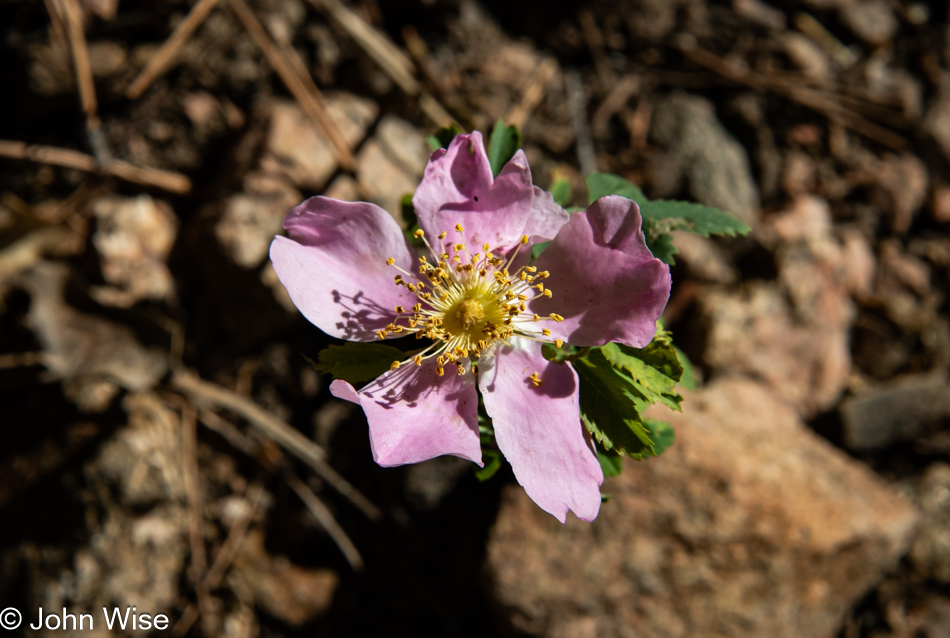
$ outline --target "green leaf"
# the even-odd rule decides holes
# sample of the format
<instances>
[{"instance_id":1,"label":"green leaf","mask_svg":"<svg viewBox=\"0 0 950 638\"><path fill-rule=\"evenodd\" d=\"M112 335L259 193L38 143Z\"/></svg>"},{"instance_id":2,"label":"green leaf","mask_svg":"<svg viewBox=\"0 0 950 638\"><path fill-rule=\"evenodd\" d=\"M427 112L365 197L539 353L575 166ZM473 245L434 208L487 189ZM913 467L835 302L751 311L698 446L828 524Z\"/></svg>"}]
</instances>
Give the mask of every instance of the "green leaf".
<instances>
[{"instance_id":1,"label":"green leaf","mask_svg":"<svg viewBox=\"0 0 950 638\"><path fill-rule=\"evenodd\" d=\"M671 266L676 264L674 256L678 252L673 243L673 236L667 232L657 232L652 223L645 221L643 225L643 229L647 246L656 258Z\"/></svg>"},{"instance_id":2,"label":"green leaf","mask_svg":"<svg viewBox=\"0 0 950 638\"><path fill-rule=\"evenodd\" d=\"M496 123L491 133L488 151L489 160L493 175L496 178L504 166L514 155L521 146L521 133L515 125L506 126L500 118Z\"/></svg>"},{"instance_id":3,"label":"green leaf","mask_svg":"<svg viewBox=\"0 0 950 638\"><path fill-rule=\"evenodd\" d=\"M630 393L650 404L659 402L676 411L680 411L679 404L683 398L675 392L676 382L682 374L682 370L672 349L663 350L659 349L651 350L653 344L644 349L637 349L612 343L600 348L602 355L617 369L625 373L632 381ZM662 360L663 355L669 355L678 367L678 371L670 371L670 361Z\"/></svg>"},{"instance_id":4,"label":"green leaf","mask_svg":"<svg viewBox=\"0 0 950 638\"><path fill-rule=\"evenodd\" d=\"M644 422L650 431L651 438L654 442L654 451L656 455L659 455L673 445L675 438L675 432L670 423L665 421L652 419L648 419Z\"/></svg>"},{"instance_id":5,"label":"green leaf","mask_svg":"<svg viewBox=\"0 0 950 638\"><path fill-rule=\"evenodd\" d=\"M596 444L597 457L605 477L609 477L618 476L622 471L622 456L613 452L604 450L601 445Z\"/></svg>"},{"instance_id":6,"label":"green leaf","mask_svg":"<svg viewBox=\"0 0 950 638\"><path fill-rule=\"evenodd\" d=\"M684 229L707 237L711 235L726 235L733 236L746 234L752 229L729 213L720 209L690 202L667 200L657 200L648 202L641 206L641 213L645 219L649 219L657 222L668 220L674 220L675 226L671 225L671 230Z\"/></svg>"},{"instance_id":7,"label":"green leaf","mask_svg":"<svg viewBox=\"0 0 950 638\"><path fill-rule=\"evenodd\" d=\"M639 410L650 404L632 393L631 379L610 364L599 348L592 348L585 357L576 360L573 365L579 376L580 409L582 420L597 442L607 450L639 458L652 454L653 443L647 430L643 425Z\"/></svg>"},{"instance_id":8,"label":"green leaf","mask_svg":"<svg viewBox=\"0 0 950 638\"><path fill-rule=\"evenodd\" d=\"M546 360L555 362L559 364L567 360L572 360L581 349L569 344L564 344L561 348L557 348L553 343L542 343L542 355Z\"/></svg>"},{"instance_id":9,"label":"green leaf","mask_svg":"<svg viewBox=\"0 0 950 638\"><path fill-rule=\"evenodd\" d=\"M683 351L675 346L672 346L676 354L683 369L683 372L679 382L681 386L687 390L695 390L698 386L695 368L690 360Z\"/></svg>"},{"instance_id":10,"label":"green leaf","mask_svg":"<svg viewBox=\"0 0 950 638\"><path fill-rule=\"evenodd\" d=\"M426 138L429 145L433 152L442 148L448 148L452 140L457 135L462 132L458 125L453 123L448 127L441 128L433 135L431 135Z\"/></svg>"},{"instance_id":11,"label":"green leaf","mask_svg":"<svg viewBox=\"0 0 950 638\"><path fill-rule=\"evenodd\" d=\"M614 343L574 351L568 354L567 347L557 350L549 346L541 350L547 359L557 361L570 358L579 377L580 406L582 421L593 436L600 454L615 455L627 455L639 459L657 455L671 445L674 437L671 427L666 422L642 419L643 410L656 402L679 412L682 399L675 387L684 375L684 369L671 342L671 335L661 327L651 343L640 349Z\"/></svg>"},{"instance_id":12,"label":"green leaf","mask_svg":"<svg viewBox=\"0 0 950 638\"><path fill-rule=\"evenodd\" d=\"M343 345L330 345L319 353L316 367L319 371L330 374L336 379L341 379L351 383L360 383L372 380L388 370L394 361L403 361L407 354L394 347L378 343L367 343L347 342Z\"/></svg>"},{"instance_id":13,"label":"green leaf","mask_svg":"<svg viewBox=\"0 0 950 638\"><path fill-rule=\"evenodd\" d=\"M622 196L641 204L648 201L640 188L627 180L617 175L608 173L591 173L586 178L589 194L589 203L592 203L601 197L613 194Z\"/></svg>"},{"instance_id":14,"label":"green leaf","mask_svg":"<svg viewBox=\"0 0 950 638\"><path fill-rule=\"evenodd\" d=\"M573 194L571 186L568 180L563 177L558 177L552 184L549 190L555 202L562 207L566 207L571 204L573 198Z\"/></svg>"},{"instance_id":15,"label":"green leaf","mask_svg":"<svg viewBox=\"0 0 950 638\"><path fill-rule=\"evenodd\" d=\"M475 471L475 476L479 481L484 482L488 480L494 476L502 466L502 458L500 453L487 451L482 455L486 460L485 466Z\"/></svg>"},{"instance_id":16,"label":"green leaf","mask_svg":"<svg viewBox=\"0 0 950 638\"><path fill-rule=\"evenodd\" d=\"M650 201L640 188L620 176L606 173L595 173L587 176L590 203L601 197L612 194L620 195L634 201L639 205L647 244L656 257L673 266L676 252L670 233L674 230L687 230L707 237L711 235L746 235L751 229L727 212L716 208L684 201L662 200Z\"/></svg>"},{"instance_id":17,"label":"green leaf","mask_svg":"<svg viewBox=\"0 0 950 638\"><path fill-rule=\"evenodd\" d=\"M540 242L533 245L531 251L531 257L532 261L538 258L543 252L551 243L551 241L544 242Z\"/></svg>"}]
</instances>

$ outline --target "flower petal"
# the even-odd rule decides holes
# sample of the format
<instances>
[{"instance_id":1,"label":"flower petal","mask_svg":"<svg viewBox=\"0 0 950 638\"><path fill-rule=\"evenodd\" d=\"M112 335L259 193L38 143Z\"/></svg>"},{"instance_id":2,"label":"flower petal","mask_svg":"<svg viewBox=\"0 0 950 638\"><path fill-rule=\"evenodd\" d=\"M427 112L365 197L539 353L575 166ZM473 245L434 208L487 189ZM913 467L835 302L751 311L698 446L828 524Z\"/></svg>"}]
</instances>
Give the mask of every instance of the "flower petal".
<instances>
[{"instance_id":1,"label":"flower petal","mask_svg":"<svg viewBox=\"0 0 950 638\"><path fill-rule=\"evenodd\" d=\"M496 254L501 254L516 246L522 235L528 234L533 243L552 238L568 218L568 214L553 202L550 195L532 185L531 175L524 152L519 150L494 180L480 132L464 135L456 135L448 149L435 152L431 157L423 178L413 199L420 226L429 236L436 236L443 231L449 232L449 243L456 241L455 224L462 223L466 243L472 252L479 252L483 244L488 243Z\"/></svg>"},{"instance_id":2,"label":"flower petal","mask_svg":"<svg viewBox=\"0 0 950 638\"><path fill-rule=\"evenodd\" d=\"M375 332L394 320L396 305L410 307L417 302L416 296L405 288L394 284L395 269L385 263L391 256L397 265L411 272L415 269L415 254L393 217L374 204L344 202L321 197L312 197L293 209L283 221L290 238L277 236L271 244L270 255L276 272L297 307L307 319L332 336L355 341L370 341L378 339Z\"/></svg>"},{"instance_id":3,"label":"flower petal","mask_svg":"<svg viewBox=\"0 0 950 638\"><path fill-rule=\"evenodd\" d=\"M577 374L569 364L559 365L544 359L539 344L515 338L510 346L504 346L493 356L480 362L479 383L487 412L492 418L498 446L512 466L515 476L531 498L543 509L565 523L567 511L571 509L581 520L592 521L599 512L601 497L599 487L603 481L603 472L580 420L579 411ZM527 377L537 371L543 384L537 388Z\"/></svg>"},{"instance_id":4,"label":"flower petal","mask_svg":"<svg viewBox=\"0 0 950 638\"><path fill-rule=\"evenodd\" d=\"M531 304L532 311L543 316L556 312L565 318L564 322L547 324L553 336L579 346L594 346L617 341L635 347L645 347L655 335L656 323L669 298L671 283L669 266L654 257L646 245L641 228L642 219L637 204L623 197L607 196L597 200L582 214L576 212L534 264L541 270L549 270L550 276L544 285L554 293L551 299L539 297Z\"/></svg>"},{"instance_id":5,"label":"flower petal","mask_svg":"<svg viewBox=\"0 0 950 638\"><path fill-rule=\"evenodd\" d=\"M403 365L399 369L385 373L358 392L347 381L334 380L329 388L336 397L361 404L366 414L374 459L379 465L387 467L419 462L441 455L455 455L482 465L480 441L477 422L477 397L474 377L470 375L460 376L453 371L439 378L435 373L435 367L429 362L420 367L410 364Z\"/></svg>"}]
</instances>

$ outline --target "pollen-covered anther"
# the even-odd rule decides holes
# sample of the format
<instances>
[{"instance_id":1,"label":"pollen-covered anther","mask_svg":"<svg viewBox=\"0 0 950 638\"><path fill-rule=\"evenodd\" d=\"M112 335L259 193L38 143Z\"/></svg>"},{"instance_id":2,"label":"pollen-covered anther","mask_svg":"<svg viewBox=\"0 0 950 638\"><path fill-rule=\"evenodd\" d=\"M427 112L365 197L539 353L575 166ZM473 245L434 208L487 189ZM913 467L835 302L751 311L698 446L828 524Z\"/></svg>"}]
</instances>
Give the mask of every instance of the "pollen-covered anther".
<instances>
[{"instance_id":1,"label":"pollen-covered anther","mask_svg":"<svg viewBox=\"0 0 950 638\"><path fill-rule=\"evenodd\" d=\"M414 237L417 238L422 238L425 234L423 229L419 228L421 229L417 229L414 233Z\"/></svg>"},{"instance_id":2,"label":"pollen-covered anther","mask_svg":"<svg viewBox=\"0 0 950 638\"><path fill-rule=\"evenodd\" d=\"M536 387L542 387L543 382L540 378L539 373L536 371L528 377L531 383Z\"/></svg>"},{"instance_id":3,"label":"pollen-covered anther","mask_svg":"<svg viewBox=\"0 0 950 638\"><path fill-rule=\"evenodd\" d=\"M555 344L556 348L560 349L563 345L564 344L563 340L559 339L555 339Z\"/></svg>"},{"instance_id":4,"label":"pollen-covered anther","mask_svg":"<svg viewBox=\"0 0 950 638\"><path fill-rule=\"evenodd\" d=\"M394 310L395 310L396 313L404 313L405 311L403 306L395 306Z\"/></svg>"},{"instance_id":5,"label":"pollen-covered anther","mask_svg":"<svg viewBox=\"0 0 950 638\"><path fill-rule=\"evenodd\" d=\"M390 367L390 370L393 371L397 370L400 366L400 362L398 361L393 361Z\"/></svg>"},{"instance_id":6,"label":"pollen-covered anther","mask_svg":"<svg viewBox=\"0 0 950 638\"><path fill-rule=\"evenodd\" d=\"M563 321L564 321L564 317L556 313L551 313L549 316L550 318L559 323Z\"/></svg>"},{"instance_id":7,"label":"pollen-covered anther","mask_svg":"<svg viewBox=\"0 0 950 638\"><path fill-rule=\"evenodd\" d=\"M386 264L390 266L394 265L395 263L395 259L391 257L386 260Z\"/></svg>"}]
</instances>

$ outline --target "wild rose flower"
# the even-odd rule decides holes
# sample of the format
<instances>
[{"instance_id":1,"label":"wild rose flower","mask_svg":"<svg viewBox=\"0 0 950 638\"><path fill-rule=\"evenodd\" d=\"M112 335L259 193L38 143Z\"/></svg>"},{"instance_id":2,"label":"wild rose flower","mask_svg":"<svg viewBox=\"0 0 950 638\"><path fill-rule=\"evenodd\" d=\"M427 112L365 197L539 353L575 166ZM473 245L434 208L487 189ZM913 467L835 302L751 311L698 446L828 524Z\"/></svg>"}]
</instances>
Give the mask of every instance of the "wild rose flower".
<instances>
[{"instance_id":1,"label":"wild rose flower","mask_svg":"<svg viewBox=\"0 0 950 638\"><path fill-rule=\"evenodd\" d=\"M653 339L656 321L668 300L671 282L668 267L652 255L645 244L638 205L620 196L606 196L572 217L553 202L551 195L534 186L524 153L519 150L494 180L480 133L456 136L448 148L434 152L413 201L428 255L417 255L392 217L375 205L313 197L291 211L283 223L289 237L276 237L269 251L277 274L303 316L330 335L355 342L414 336L432 343L359 390L341 379L330 384L333 395L361 405L366 415L374 459L382 466L398 466L450 453L482 465L477 417L478 385L498 443L521 485L539 506L564 522L569 509L583 520L592 520L599 512L603 474L590 439L579 418L578 377L571 365L548 362L542 355L542 343L594 346L615 342L643 348ZM553 242L533 264L528 265L532 245L549 239Z\"/></svg>"}]
</instances>

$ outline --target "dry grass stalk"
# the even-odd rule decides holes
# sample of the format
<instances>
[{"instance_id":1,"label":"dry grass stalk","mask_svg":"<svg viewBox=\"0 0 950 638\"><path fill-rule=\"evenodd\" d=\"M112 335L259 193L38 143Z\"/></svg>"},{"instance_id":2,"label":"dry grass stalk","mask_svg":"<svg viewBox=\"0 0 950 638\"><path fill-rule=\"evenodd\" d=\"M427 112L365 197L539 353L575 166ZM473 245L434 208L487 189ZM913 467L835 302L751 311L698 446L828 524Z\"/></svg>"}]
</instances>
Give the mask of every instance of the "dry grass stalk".
<instances>
[{"instance_id":1,"label":"dry grass stalk","mask_svg":"<svg viewBox=\"0 0 950 638\"><path fill-rule=\"evenodd\" d=\"M349 149L326 110L312 91L308 89L308 82L295 72L292 63L288 61L277 47L253 12L243 0L229 0L230 5L252 38L263 52L268 62L317 126L326 133L342 165L349 171L355 167L355 161ZM311 88L316 88L308 73L304 72Z\"/></svg>"},{"instance_id":2,"label":"dry grass stalk","mask_svg":"<svg viewBox=\"0 0 950 638\"><path fill-rule=\"evenodd\" d=\"M0 140L0 156L15 159L21 159L94 173L104 173L139 185L157 187L178 194L187 194L191 189L191 181L186 175L157 169L143 168L118 160L111 160L102 165L93 157L84 153L70 149L38 145L29 145L23 142Z\"/></svg>"},{"instance_id":3,"label":"dry grass stalk","mask_svg":"<svg viewBox=\"0 0 950 638\"><path fill-rule=\"evenodd\" d=\"M184 19L177 26L173 32L159 50L149 61L145 67L134 80L127 90L126 94L128 98L135 99L144 93L151 84L169 68L180 48L203 22L220 0L199 0Z\"/></svg>"},{"instance_id":4,"label":"dry grass stalk","mask_svg":"<svg viewBox=\"0 0 950 638\"><path fill-rule=\"evenodd\" d=\"M366 514L370 519L375 520L381 517L381 511L327 463L325 451L319 446L298 431L249 400L222 387L203 380L188 371L180 371L172 376L172 385L191 397L199 403L211 404L234 411L249 421L264 435L286 449L299 459L308 464L316 473Z\"/></svg>"}]
</instances>

